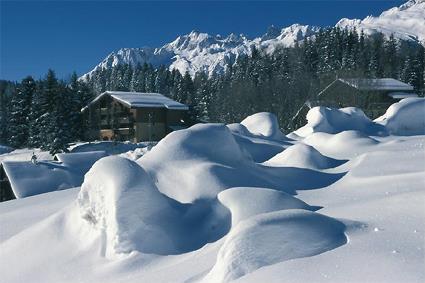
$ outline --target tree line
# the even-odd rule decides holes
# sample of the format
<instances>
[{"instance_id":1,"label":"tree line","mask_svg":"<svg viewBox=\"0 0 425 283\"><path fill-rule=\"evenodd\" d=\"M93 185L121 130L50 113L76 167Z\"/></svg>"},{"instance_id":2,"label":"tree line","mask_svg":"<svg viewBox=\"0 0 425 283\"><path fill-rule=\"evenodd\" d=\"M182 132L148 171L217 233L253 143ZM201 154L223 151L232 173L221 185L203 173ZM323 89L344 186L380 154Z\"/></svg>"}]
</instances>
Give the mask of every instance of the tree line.
<instances>
[{"instance_id":1,"label":"tree line","mask_svg":"<svg viewBox=\"0 0 425 283\"><path fill-rule=\"evenodd\" d=\"M247 116L260 111L272 112L276 114L283 129L291 130L290 119L307 99L314 98L317 93L337 77L358 77L371 78L392 77L413 85L417 93L424 96L425 92L424 79L425 74L424 69L425 48L418 44L398 40L393 37L386 38L381 34L366 36L360 31L335 28L322 29L313 39L308 39L291 47L277 48L272 54L253 48L250 56L240 56L233 65L229 65L224 73L210 77L204 73L197 73L193 77L188 73L182 74L177 70L170 70L164 66L156 67L146 64L136 66L120 65L110 69L101 69L93 72L87 81L79 81L75 73L69 82L59 81L50 69L44 80L34 81L30 76L18 84L3 82L0 86L0 143L8 144L14 147L41 147L54 152L64 150L67 142L87 139L87 123L80 114L80 109L88 103L93 96L107 90L147 92L157 92L190 106L190 115L193 122L215 122L228 123L239 122Z\"/></svg>"},{"instance_id":2,"label":"tree line","mask_svg":"<svg viewBox=\"0 0 425 283\"><path fill-rule=\"evenodd\" d=\"M80 111L93 97L93 91L83 82L79 82L76 73L73 74L69 82L58 80L53 70L48 70L45 79L35 80L30 76L26 77L19 83L5 82L4 80L0 85L0 144L5 144L17 148L29 147L34 148L39 148L50 151L53 154L67 150L68 144L78 140L85 140L88 132L88 126Z\"/></svg>"},{"instance_id":3,"label":"tree line","mask_svg":"<svg viewBox=\"0 0 425 283\"><path fill-rule=\"evenodd\" d=\"M336 27L321 30L315 37L289 48L278 48L272 54L253 48L250 56L240 56L234 65L229 65L225 73L210 77L203 73L197 73L193 78L187 73L182 75L176 70L171 71L164 67L155 68L151 65L146 64L133 67L129 65L120 65L115 68L95 71L87 82L97 93L107 90L115 90L149 92L157 92L168 95L173 99L191 106L191 114L194 120L228 123L238 122L247 116L260 111L274 112L278 117L281 127L289 130L291 118L306 100L312 98L337 77L348 77L375 78L390 77L411 84L419 95L424 95L424 47L415 43L397 40L393 36L386 38L381 34L366 36L361 32Z\"/></svg>"}]
</instances>

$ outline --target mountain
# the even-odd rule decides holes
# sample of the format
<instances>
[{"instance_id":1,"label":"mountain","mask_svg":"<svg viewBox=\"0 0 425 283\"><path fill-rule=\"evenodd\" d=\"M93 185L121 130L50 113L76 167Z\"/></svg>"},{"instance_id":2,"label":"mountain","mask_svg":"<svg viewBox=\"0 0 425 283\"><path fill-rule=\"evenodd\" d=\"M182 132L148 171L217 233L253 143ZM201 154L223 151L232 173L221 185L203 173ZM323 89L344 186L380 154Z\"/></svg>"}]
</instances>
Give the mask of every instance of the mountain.
<instances>
[{"instance_id":1,"label":"mountain","mask_svg":"<svg viewBox=\"0 0 425 283\"><path fill-rule=\"evenodd\" d=\"M369 16L362 20L358 19L351 19L343 18L335 25L344 28L355 28L360 31L363 30L365 34L370 35L378 32L382 33L386 36L393 34L395 38L415 41L422 44L425 44L425 0L411 0L400 6L392 8L384 12L377 17Z\"/></svg>"},{"instance_id":2,"label":"mountain","mask_svg":"<svg viewBox=\"0 0 425 283\"><path fill-rule=\"evenodd\" d=\"M303 25L295 24L291 26L280 30L272 26L268 29L267 33L261 37L250 40L243 35L230 34L226 37L193 31L191 33L177 37L175 40L159 48L152 48L148 47L140 48L123 48L110 54L98 65L90 72L82 76L83 79L90 77L92 73L100 69L110 68L122 64L129 64L133 66L140 64L147 63L156 66L162 65L169 66L170 69L178 69L183 75L187 70L192 76L196 73L202 71L210 75L217 73L223 73L229 64L233 64L240 55L249 55L253 47L262 48L272 51L279 46L288 47L303 39L316 33L320 28Z\"/></svg>"},{"instance_id":3,"label":"mountain","mask_svg":"<svg viewBox=\"0 0 425 283\"><path fill-rule=\"evenodd\" d=\"M140 48L123 48L110 54L90 72L80 78L86 80L97 70L107 69L122 64L136 65L146 63L156 66L164 65L172 69L177 69L182 73L189 72L192 76L201 71L210 75L223 73L229 64L233 64L239 56L249 55L254 47L265 50L271 53L278 47L290 47L308 37L314 36L321 28L307 25L294 24L290 26L280 29L274 26L269 27L266 33L261 37L249 39L242 35L231 34L226 37L193 31L188 34L180 36L173 41L159 48L144 47ZM387 10L377 17L369 16L362 20L356 19L342 19L335 25L344 28L362 30L368 35L380 32L387 36L393 34L397 38L404 40L409 40L425 44L425 0L411 0L400 6Z\"/></svg>"}]
</instances>

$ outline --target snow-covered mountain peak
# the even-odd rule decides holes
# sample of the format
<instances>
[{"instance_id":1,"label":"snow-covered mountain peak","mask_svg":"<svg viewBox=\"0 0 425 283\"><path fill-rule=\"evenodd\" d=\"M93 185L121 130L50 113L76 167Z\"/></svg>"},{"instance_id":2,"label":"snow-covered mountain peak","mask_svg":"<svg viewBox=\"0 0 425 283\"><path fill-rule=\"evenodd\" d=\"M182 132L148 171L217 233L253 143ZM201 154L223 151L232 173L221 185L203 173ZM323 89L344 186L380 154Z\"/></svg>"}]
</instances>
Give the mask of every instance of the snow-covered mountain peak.
<instances>
[{"instance_id":1,"label":"snow-covered mountain peak","mask_svg":"<svg viewBox=\"0 0 425 283\"><path fill-rule=\"evenodd\" d=\"M158 48L124 48L110 54L97 66L82 78L89 78L97 70L111 68L120 64L129 64L133 66L146 63L156 66L163 65L177 69L182 73L189 72L193 77L199 70L211 75L224 72L229 64L233 64L239 56L249 55L253 47L264 50L269 53L274 52L277 48L294 46L297 42L301 42L306 38L313 38L321 28L313 26L298 24L294 24L280 29L271 25L263 36L249 40L244 35L231 33L227 36L213 35L194 30L187 34L179 36L173 41ZM409 40L425 44L425 0L411 0L398 7L395 7L383 12L377 17L369 16L362 20L343 18L335 25L344 28L363 30L367 36L379 32L389 37L392 33L397 39Z\"/></svg>"},{"instance_id":2,"label":"snow-covered mountain peak","mask_svg":"<svg viewBox=\"0 0 425 283\"><path fill-rule=\"evenodd\" d=\"M398 7L395 7L383 12L378 17L369 16L362 20L356 19L351 19L343 18L335 25L343 28L347 28L351 29L355 27L358 31L363 30L365 34L369 35L378 32L382 33L388 37L392 34L399 39L408 40L412 40L420 43L425 44L425 0L411 0Z\"/></svg>"},{"instance_id":3,"label":"snow-covered mountain peak","mask_svg":"<svg viewBox=\"0 0 425 283\"><path fill-rule=\"evenodd\" d=\"M424 3L425 3L425 0L410 0L400 6L399 9L400 10L404 10L416 5L418 5Z\"/></svg>"},{"instance_id":4,"label":"snow-covered mountain peak","mask_svg":"<svg viewBox=\"0 0 425 283\"><path fill-rule=\"evenodd\" d=\"M272 25L270 26L269 26L266 32L261 38L261 40L267 40L278 37L281 33L281 30L277 27L273 25Z\"/></svg>"}]
</instances>

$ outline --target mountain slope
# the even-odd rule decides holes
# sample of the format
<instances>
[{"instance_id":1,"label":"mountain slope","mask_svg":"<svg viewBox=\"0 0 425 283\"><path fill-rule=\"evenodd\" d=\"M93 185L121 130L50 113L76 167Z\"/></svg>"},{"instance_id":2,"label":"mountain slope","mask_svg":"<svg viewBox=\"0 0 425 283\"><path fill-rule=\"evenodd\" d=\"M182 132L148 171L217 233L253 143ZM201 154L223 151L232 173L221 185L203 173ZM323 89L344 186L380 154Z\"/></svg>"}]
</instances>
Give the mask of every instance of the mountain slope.
<instances>
[{"instance_id":1,"label":"mountain slope","mask_svg":"<svg viewBox=\"0 0 425 283\"><path fill-rule=\"evenodd\" d=\"M383 33L386 36L393 34L395 38L406 40L411 40L425 44L425 0L410 0L399 7L395 7L383 12L381 15L377 17L369 16L362 20L356 19L351 19L343 18L335 25L344 28L355 28L360 31L363 30L366 34L370 35L377 32Z\"/></svg>"},{"instance_id":2,"label":"mountain slope","mask_svg":"<svg viewBox=\"0 0 425 283\"><path fill-rule=\"evenodd\" d=\"M320 27L296 24L281 29L271 26L263 36L253 39L249 39L242 35L231 34L226 37L193 31L188 34L180 36L173 41L159 48L146 47L142 48L123 48L110 54L98 65L91 71L80 78L88 80L95 71L114 67L121 64L129 64L133 66L146 63L151 64L156 67L162 65L178 70L182 73L189 72L192 76L201 71L210 75L223 73L229 64L233 64L239 56L249 55L254 47L265 50L271 53L278 47L290 47L308 37L312 37L319 31ZM384 12L378 17L369 16L363 20L343 18L335 25L342 28L355 28L359 30L363 29L366 35L370 35L380 31L387 36L393 34L396 38L418 42L425 44L425 0L412 0L398 7L392 8Z\"/></svg>"},{"instance_id":3,"label":"mountain slope","mask_svg":"<svg viewBox=\"0 0 425 283\"><path fill-rule=\"evenodd\" d=\"M317 32L319 28L295 24L291 26L280 30L274 27L269 28L268 32L262 37L251 40L242 35L231 34L225 38L218 35L214 36L196 31L178 37L173 41L159 48L152 48L148 47L140 48L123 48L110 54L98 65L90 72L82 76L82 78L90 77L93 72L100 69L111 68L121 64L129 64L133 66L145 63L151 64L155 66L164 65L170 68L179 70L182 74L188 71L192 76L196 73L202 71L210 75L224 72L229 64L233 64L240 55L249 55L253 47L262 48L272 51L279 46L288 47L305 38L312 35Z\"/></svg>"}]
</instances>

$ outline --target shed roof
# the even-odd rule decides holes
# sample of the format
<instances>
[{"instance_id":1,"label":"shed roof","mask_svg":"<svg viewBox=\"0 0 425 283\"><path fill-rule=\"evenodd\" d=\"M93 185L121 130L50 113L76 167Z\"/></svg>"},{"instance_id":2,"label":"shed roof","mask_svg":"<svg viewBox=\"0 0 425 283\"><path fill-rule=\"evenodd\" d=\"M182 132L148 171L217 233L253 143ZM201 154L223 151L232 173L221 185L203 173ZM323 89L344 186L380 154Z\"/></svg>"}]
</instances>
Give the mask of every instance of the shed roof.
<instances>
[{"instance_id":1,"label":"shed roof","mask_svg":"<svg viewBox=\"0 0 425 283\"><path fill-rule=\"evenodd\" d=\"M146 93L134 92L112 91L106 91L98 96L93 100L85 107L80 111L85 111L90 105L98 101L105 96L109 96L118 101L126 105L131 108L145 108L143 107L152 108L165 108L175 110L189 110L188 106L173 100L161 94L157 93Z\"/></svg>"},{"instance_id":2,"label":"shed roof","mask_svg":"<svg viewBox=\"0 0 425 283\"><path fill-rule=\"evenodd\" d=\"M48 192L80 186L82 184L85 174L97 160L107 155L98 151L97 152L71 153L57 155L58 159L64 162L52 161L39 161L36 165L29 161L3 161L2 165L16 198L21 198Z\"/></svg>"},{"instance_id":3,"label":"shed roof","mask_svg":"<svg viewBox=\"0 0 425 283\"><path fill-rule=\"evenodd\" d=\"M338 80L348 85L357 89L366 91L370 90L393 91L413 91L413 86L395 79L391 78L369 79L362 78L358 78L350 79L341 78Z\"/></svg>"},{"instance_id":4,"label":"shed roof","mask_svg":"<svg viewBox=\"0 0 425 283\"><path fill-rule=\"evenodd\" d=\"M412 97L417 97L419 96L415 93L396 92L392 92L388 93L388 97L389 95L390 97L396 99L400 99Z\"/></svg>"}]
</instances>

